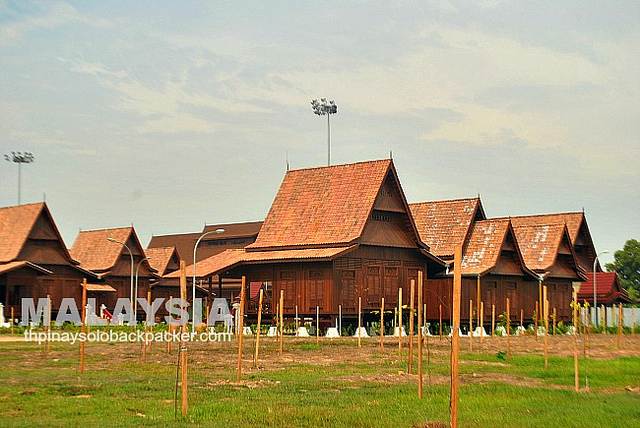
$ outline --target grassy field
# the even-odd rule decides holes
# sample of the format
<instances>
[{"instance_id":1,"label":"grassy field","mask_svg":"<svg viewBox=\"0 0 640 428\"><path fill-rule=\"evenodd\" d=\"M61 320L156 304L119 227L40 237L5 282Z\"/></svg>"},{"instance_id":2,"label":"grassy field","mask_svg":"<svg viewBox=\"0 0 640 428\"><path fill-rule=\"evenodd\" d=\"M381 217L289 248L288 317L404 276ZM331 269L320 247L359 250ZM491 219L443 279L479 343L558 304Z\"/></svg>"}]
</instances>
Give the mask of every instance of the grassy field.
<instances>
[{"instance_id":1,"label":"grassy field","mask_svg":"<svg viewBox=\"0 0 640 428\"><path fill-rule=\"evenodd\" d=\"M154 344L145 361L141 361L141 343L87 344L86 373L79 375L79 345L55 344L46 356L42 347L32 343L0 341L0 420L3 426L185 426L280 426L303 427L330 426L360 427L449 426L449 342L431 338L424 356L424 398L417 399L417 362L413 364L415 374L407 374L407 341L400 360L396 340L387 337L385 349L381 351L377 339L365 339L360 349L355 339L322 340L317 346L314 339L286 338L284 356L278 356L277 342L271 338L261 340L260 365L256 368L252 364L254 338L245 338L243 381L236 383L237 343L194 343L189 345L189 411L187 419L181 416L179 405L175 416L176 345L170 355L162 343ZM533 426L640 426L640 336L624 336L621 351L615 347L615 336L593 336L588 348L580 351L580 393L574 392L573 347L570 336L552 337L549 370L545 372L541 341L528 337L512 339L513 355L508 363L504 358L506 338L489 338L469 352L467 339L461 339L459 424L468 427Z\"/></svg>"}]
</instances>

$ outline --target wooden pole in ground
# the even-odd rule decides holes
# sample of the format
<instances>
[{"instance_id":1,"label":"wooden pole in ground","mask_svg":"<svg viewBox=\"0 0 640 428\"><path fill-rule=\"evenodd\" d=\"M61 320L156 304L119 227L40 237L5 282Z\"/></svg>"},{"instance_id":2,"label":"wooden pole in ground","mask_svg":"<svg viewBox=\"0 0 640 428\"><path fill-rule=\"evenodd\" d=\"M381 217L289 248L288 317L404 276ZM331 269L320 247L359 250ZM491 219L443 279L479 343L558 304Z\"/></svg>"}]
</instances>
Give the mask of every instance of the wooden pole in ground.
<instances>
[{"instance_id":1,"label":"wooden pole in ground","mask_svg":"<svg viewBox=\"0 0 640 428\"><path fill-rule=\"evenodd\" d=\"M283 350L283 338L284 334L283 313L284 291L285 290L280 290L279 312L280 335L279 340L279 355L282 356Z\"/></svg>"},{"instance_id":2,"label":"wooden pole in ground","mask_svg":"<svg viewBox=\"0 0 640 428\"><path fill-rule=\"evenodd\" d=\"M483 343L484 331L483 325L484 315L484 302L481 302L480 309L480 322L479 327L481 327L480 332L480 341L481 345Z\"/></svg>"},{"instance_id":3,"label":"wooden pole in ground","mask_svg":"<svg viewBox=\"0 0 640 428\"><path fill-rule=\"evenodd\" d=\"M524 313L524 309L521 309L520 314L520 328L522 332L523 330L523 323Z\"/></svg>"},{"instance_id":4,"label":"wooden pole in ground","mask_svg":"<svg viewBox=\"0 0 640 428\"><path fill-rule=\"evenodd\" d=\"M423 320L423 276L422 271L418 270L418 303L418 340L418 395L419 399L422 399L422 375L423 371L422 364L423 328L424 321Z\"/></svg>"},{"instance_id":5,"label":"wooden pole in ground","mask_svg":"<svg viewBox=\"0 0 640 428\"><path fill-rule=\"evenodd\" d=\"M454 269L453 292L453 303L452 312L453 316L451 330L452 334L451 349L451 381L450 402L451 428L457 428L458 384L458 363L459 341L460 317L461 280L461 270L462 250L462 246L456 246L454 253Z\"/></svg>"},{"instance_id":6,"label":"wooden pole in ground","mask_svg":"<svg viewBox=\"0 0 640 428\"><path fill-rule=\"evenodd\" d=\"M339 308L339 335L342 336L342 306L340 303Z\"/></svg>"},{"instance_id":7,"label":"wooden pole in ground","mask_svg":"<svg viewBox=\"0 0 640 428\"><path fill-rule=\"evenodd\" d=\"M84 335L85 331L86 317L86 312L87 292L86 287L87 283L86 278L83 278L82 287L82 322L81 331ZM82 374L84 373L85 351L85 342L83 339L81 342L80 365L80 373Z\"/></svg>"},{"instance_id":8,"label":"wooden pole in ground","mask_svg":"<svg viewBox=\"0 0 640 428\"><path fill-rule=\"evenodd\" d=\"M170 323L168 326L168 330L169 334L168 336L169 338L167 341L167 353L170 354L171 354L171 345L172 341L171 339L172 337L173 327ZM169 297L170 302L173 298L173 296L169 296Z\"/></svg>"},{"instance_id":9,"label":"wooden pole in ground","mask_svg":"<svg viewBox=\"0 0 640 428\"><path fill-rule=\"evenodd\" d=\"M493 337L495 334L495 304L492 304L492 313L491 332L491 336Z\"/></svg>"},{"instance_id":10,"label":"wooden pole in ground","mask_svg":"<svg viewBox=\"0 0 640 428\"><path fill-rule=\"evenodd\" d=\"M264 292L263 288L260 288L259 294L258 317L257 323L256 338L254 358L254 366L257 367L259 359L259 346L261 330L262 307L263 301L263 296Z\"/></svg>"},{"instance_id":11,"label":"wooden pole in ground","mask_svg":"<svg viewBox=\"0 0 640 428\"><path fill-rule=\"evenodd\" d=\"M358 347L361 347L361 296L359 296L358 305Z\"/></svg>"},{"instance_id":12,"label":"wooden pole in ground","mask_svg":"<svg viewBox=\"0 0 640 428\"><path fill-rule=\"evenodd\" d=\"M469 304L470 309L469 320L469 337L470 341L469 342L469 348L471 353L473 350L473 300L470 300L470 306Z\"/></svg>"},{"instance_id":13,"label":"wooden pole in ground","mask_svg":"<svg viewBox=\"0 0 640 428\"><path fill-rule=\"evenodd\" d=\"M536 342L538 339L538 326L539 312L540 306L538 301L536 301L535 304L535 336Z\"/></svg>"},{"instance_id":14,"label":"wooden pole in ground","mask_svg":"<svg viewBox=\"0 0 640 428\"><path fill-rule=\"evenodd\" d=\"M622 334L623 326L623 314L622 305L623 304L619 303L618 325L617 340L617 348L620 349L621 338Z\"/></svg>"},{"instance_id":15,"label":"wooden pole in ground","mask_svg":"<svg viewBox=\"0 0 640 428\"><path fill-rule=\"evenodd\" d=\"M506 324L507 346L507 361L510 361L511 352L510 345L510 302L509 298L506 298L506 309L507 315L506 320Z\"/></svg>"},{"instance_id":16,"label":"wooden pole in ground","mask_svg":"<svg viewBox=\"0 0 640 428\"><path fill-rule=\"evenodd\" d=\"M603 334L608 334L607 329L606 309L604 305L601 305L601 324L603 327Z\"/></svg>"},{"instance_id":17,"label":"wooden pole in ground","mask_svg":"<svg viewBox=\"0 0 640 428\"><path fill-rule=\"evenodd\" d=\"M238 311L239 323L238 321L239 329L238 352L237 377L236 381L240 383L242 372L242 359L243 347L244 325L245 293L246 295L246 278L243 274L242 278L241 285L242 286L240 299L240 306Z\"/></svg>"},{"instance_id":18,"label":"wooden pole in ground","mask_svg":"<svg viewBox=\"0 0 640 428\"><path fill-rule=\"evenodd\" d=\"M11 310L11 335L15 334L14 333L14 308L12 305Z\"/></svg>"},{"instance_id":19,"label":"wooden pole in ground","mask_svg":"<svg viewBox=\"0 0 640 428\"><path fill-rule=\"evenodd\" d=\"M319 307L317 304L316 309L316 344L319 345Z\"/></svg>"},{"instance_id":20,"label":"wooden pole in ground","mask_svg":"<svg viewBox=\"0 0 640 428\"><path fill-rule=\"evenodd\" d=\"M557 311L555 307L553 309L553 335L556 335L557 317Z\"/></svg>"},{"instance_id":21,"label":"wooden pole in ground","mask_svg":"<svg viewBox=\"0 0 640 428\"><path fill-rule=\"evenodd\" d=\"M188 378L187 355L187 348L185 340L185 337L187 333L187 322L181 319L182 322L181 327L181 336L179 353L180 353L179 359L181 366L181 406L182 416L186 418L188 409ZM183 259L180 263L180 298L185 302L187 301L186 282L186 264Z\"/></svg>"},{"instance_id":22,"label":"wooden pole in ground","mask_svg":"<svg viewBox=\"0 0 640 428\"><path fill-rule=\"evenodd\" d=\"M385 301L384 297L382 297L381 302L380 323L380 346L381 350L384 350L384 317Z\"/></svg>"},{"instance_id":23,"label":"wooden pole in ground","mask_svg":"<svg viewBox=\"0 0 640 428\"><path fill-rule=\"evenodd\" d=\"M153 325L151 325L154 321L155 320L150 317L152 317L149 313L147 316L147 325L149 326L149 330L152 334L153 332ZM151 297L152 297L151 292L151 288L149 288L147 295L147 301L151 306L152 302ZM148 351L151 351L153 341L150 341L148 345ZM207 314L209 313L208 311Z\"/></svg>"},{"instance_id":24,"label":"wooden pole in ground","mask_svg":"<svg viewBox=\"0 0 640 428\"><path fill-rule=\"evenodd\" d=\"M295 308L295 323L294 321L295 328L296 330L295 335L298 336L299 323L298 314L298 305L296 305Z\"/></svg>"},{"instance_id":25,"label":"wooden pole in ground","mask_svg":"<svg viewBox=\"0 0 640 428\"><path fill-rule=\"evenodd\" d=\"M398 344L399 358L402 359L402 288L400 287L398 291L399 295L398 304Z\"/></svg>"},{"instance_id":26,"label":"wooden pole in ground","mask_svg":"<svg viewBox=\"0 0 640 428\"><path fill-rule=\"evenodd\" d=\"M51 348L50 333L51 335L51 322L52 308L52 304L51 299L49 294L47 294L47 303L48 319L49 321L47 327L47 341L45 347L46 351L49 352Z\"/></svg>"},{"instance_id":27,"label":"wooden pole in ground","mask_svg":"<svg viewBox=\"0 0 640 428\"><path fill-rule=\"evenodd\" d=\"M442 317L442 304L440 304L439 307L439 333L440 341L442 341L443 336Z\"/></svg>"},{"instance_id":28,"label":"wooden pole in ground","mask_svg":"<svg viewBox=\"0 0 640 428\"><path fill-rule=\"evenodd\" d=\"M149 326L149 314L147 314L147 317L145 321L145 328L144 326L145 335L142 346L142 362L146 361L147 347L147 334ZM148 290L147 297L147 301L150 305L151 303L151 292L152 291Z\"/></svg>"},{"instance_id":29,"label":"wooden pole in ground","mask_svg":"<svg viewBox=\"0 0 640 428\"><path fill-rule=\"evenodd\" d=\"M536 309L536 341L537 339L537 331L538 321L541 317L543 302L542 276L539 279L539 293L538 306Z\"/></svg>"},{"instance_id":30,"label":"wooden pole in ground","mask_svg":"<svg viewBox=\"0 0 640 428\"><path fill-rule=\"evenodd\" d=\"M543 302L544 300L543 309L543 313L545 328L544 342L545 358L545 370L548 371L548 313L547 286L543 286Z\"/></svg>"},{"instance_id":31,"label":"wooden pole in ground","mask_svg":"<svg viewBox=\"0 0 640 428\"><path fill-rule=\"evenodd\" d=\"M631 322L632 335L635 335L635 307L636 306L632 307L632 324Z\"/></svg>"},{"instance_id":32,"label":"wooden pole in ground","mask_svg":"<svg viewBox=\"0 0 640 428\"><path fill-rule=\"evenodd\" d=\"M575 391L578 392L579 390L579 374L578 359L577 328L577 317L578 319L577 310L577 290L574 286L573 293L573 301L574 305L573 310L574 337L574 383Z\"/></svg>"},{"instance_id":33,"label":"wooden pole in ground","mask_svg":"<svg viewBox=\"0 0 640 428\"><path fill-rule=\"evenodd\" d=\"M415 280L411 278L410 287L410 302L409 325L409 347L407 371L408 375L412 373L413 355L413 346L414 324L414 308Z\"/></svg>"},{"instance_id":34,"label":"wooden pole in ground","mask_svg":"<svg viewBox=\"0 0 640 428\"><path fill-rule=\"evenodd\" d=\"M482 321L481 321L480 317L481 297L481 278L479 274L477 277L477 291L476 295L477 309L476 314L478 318L477 321L477 326L480 326Z\"/></svg>"}]
</instances>

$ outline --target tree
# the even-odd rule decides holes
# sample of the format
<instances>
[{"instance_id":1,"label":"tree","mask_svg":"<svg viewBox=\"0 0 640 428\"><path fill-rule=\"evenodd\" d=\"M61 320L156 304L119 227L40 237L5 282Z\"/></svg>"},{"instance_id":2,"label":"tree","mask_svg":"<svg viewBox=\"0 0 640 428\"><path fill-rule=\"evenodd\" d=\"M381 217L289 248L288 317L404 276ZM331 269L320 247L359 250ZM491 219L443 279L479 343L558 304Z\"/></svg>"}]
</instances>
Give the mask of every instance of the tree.
<instances>
[{"instance_id":1,"label":"tree","mask_svg":"<svg viewBox=\"0 0 640 428\"><path fill-rule=\"evenodd\" d=\"M608 271L614 271L618 272L622 287L626 289L629 293L630 297L634 300L640 296L640 242L634 238L626 241L622 250L619 250L614 253L614 262L605 264Z\"/></svg>"}]
</instances>

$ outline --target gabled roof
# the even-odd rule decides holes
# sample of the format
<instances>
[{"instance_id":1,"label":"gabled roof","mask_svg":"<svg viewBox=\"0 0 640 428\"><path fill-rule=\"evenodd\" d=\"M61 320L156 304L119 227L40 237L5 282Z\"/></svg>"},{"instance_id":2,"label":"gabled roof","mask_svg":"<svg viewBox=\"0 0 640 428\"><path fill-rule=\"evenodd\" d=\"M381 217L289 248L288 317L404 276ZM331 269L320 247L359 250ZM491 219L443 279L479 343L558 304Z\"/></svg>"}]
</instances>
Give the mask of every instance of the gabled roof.
<instances>
[{"instance_id":1,"label":"gabled roof","mask_svg":"<svg viewBox=\"0 0 640 428\"><path fill-rule=\"evenodd\" d=\"M486 217L479 197L471 198L423 202L409 204L420 238L430 247L430 251L438 257L448 258L453 257L455 246L463 246L474 220L484 220Z\"/></svg>"},{"instance_id":2,"label":"gabled roof","mask_svg":"<svg viewBox=\"0 0 640 428\"><path fill-rule=\"evenodd\" d=\"M175 247L160 247L156 248L149 248L145 249L145 254L149 263L158 273L161 276L166 274L168 266L171 260L174 256L179 258L178 252Z\"/></svg>"},{"instance_id":3,"label":"gabled roof","mask_svg":"<svg viewBox=\"0 0 640 428\"><path fill-rule=\"evenodd\" d=\"M41 203L36 203L0 208L0 263L5 263L16 259L19 255L31 233L37 221L41 215L46 217L46 221L50 224L55 235L60 244L61 248L70 264L75 264L70 255L45 202Z\"/></svg>"},{"instance_id":4,"label":"gabled roof","mask_svg":"<svg viewBox=\"0 0 640 428\"><path fill-rule=\"evenodd\" d=\"M80 262L81 266L92 271L103 271L108 270L114 267L123 251L128 255L128 251L121 245L117 243L109 241L109 237L128 245L134 255L145 254L133 227L118 228L93 230L80 232L70 251L73 257ZM133 241L133 245L126 244L131 238Z\"/></svg>"},{"instance_id":5,"label":"gabled roof","mask_svg":"<svg viewBox=\"0 0 640 428\"><path fill-rule=\"evenodd\" d=\"M257 236L264 222L262 221L253 221L251 222L247 222L231 223L207 225L203 228L202 233L223 229L225 231L214 235L209 235L209 239L229 239L254 236Z\"/></svg>"},{"instance_id":6,"label":"gabled roof","mask_svg":"<svg viewBox=\"0 0 640 428\"><path fill-rule=\"evenodd\" d=\"M615 303L632 303L626 290L621 287L618 276L616 272L596 272L596 279L597 303L608 305ZM586 275L587 280L581 284L578 295L579 302L586 301L593 305L594 278L593 272L588 272Z\"/></svg>"},{"instance_id":7,"label":"gabled roof","mask_svg":"<svg viewBox=\"0 0 640 428\"><path fill-rule=\"evenodd\" d=\"M544 214L510 217L515 228L520 225L538 225L540 226L556 224L566 224L572 245L575 245L577 239L580 231L580 228L584 219L584 213L580 212L572 212L568 213L562 213Z\"/></svg>"},{"instance_id":8,"label":"gabled roof","mask_svg":"<svg viewBox=\"0 0 640 428\"><path fill-rule=\"evenodd\" d=\"M530 269L537 272L542 272L549 271L555 263L564 238L568 244L571 254L573 267L577 270L578 266L575 257L566 225L562 223L541 225L534 222L528 223L525 218L520 218L520 222L512 222L517 241L519 246L526 266Z\"/></svg>"},{"instance_id":9,"label":"gabled roof","mask_svg":"<svg viewBox=\"0 0 640 428\"><path fill-rule=\"evenodd\" d=\"M249 251L242 249L227 250L223 252L196 263L196 272L197 278L207 277L233 268L241 264L247 264L265 262L279 262L316 261L331 260L353 250L359 246L357 244L346 247L318 248L307 248L283 250ZM167 278L180 278L180 272L176 271L164 276ZM186 267L186 273L193 272L193 265Z\"/></svg>"},{"instance_id":10,"label":"gabled roof","mask_svg":"<svg viewBox=\"0 0 640 428\"><path fill-rule=\"evenodd\" d=\"M461 267L463 275L482 275L489 272L497 266L501 253L505 246L505 242L509 237L513 241L514 249L519 259L523 271L535 276L525 265L519 248L515 239L515 235L511 223L508 219L488 219L474 222L464 253Z\"/></svg>"},{"instance_id":11,"label":"gabled roof","mask_svg":"<svg viewBox=\"0 0 640 428\"><path fill-rule=\"evenodd\" d=\"M361 237L384 181L388 174L392 174L398 188L400 187L391 158L373 161L288 171L285 176L265 221L255 242L246 247L249 252L261 249L332 246L346 246L352 244ZM407 215L411 216L404 195L400 190L400 196ZM417 245L421 243L413 222L409 222L414 234Z\"/></svg>"},{"instance_id":12,"label":"gabled roof","mask_svg":"<svg viewBox=\"0 0 640 428\"><path fill-rule=\"evenodd\" d=\"M34 270L38 273L45 274L54 274L49 270L36 264L26 261L14 261L8 263L0 264L0 275L5 274L10 272L25 267Z\"/></svg>"}]
</instances>

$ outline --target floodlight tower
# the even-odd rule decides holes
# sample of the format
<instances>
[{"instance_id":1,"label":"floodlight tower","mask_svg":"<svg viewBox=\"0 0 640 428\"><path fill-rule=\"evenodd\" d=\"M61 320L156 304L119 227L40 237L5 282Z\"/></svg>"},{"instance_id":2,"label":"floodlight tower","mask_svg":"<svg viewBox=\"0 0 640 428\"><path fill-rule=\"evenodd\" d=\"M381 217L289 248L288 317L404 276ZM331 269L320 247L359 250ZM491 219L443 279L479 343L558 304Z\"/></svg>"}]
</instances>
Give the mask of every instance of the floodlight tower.
<instances>
[{"instance_id":1,"label":"floodlight tower","mask_svg":"<svg viewBox=\"0 0 640 428\"><path fill-rule=\"evenodd\" d=\"M18 173L18 205L22 204L21 203L21 164L26 164L34 162L34 157L32 153L28 152L16 152L12 151L10 156L7 154L4 155L5 160L11 162L17 163L19 172Z\"/></svg>"},{"instance_id":2,"label":"floodlight tower","mask_svg":"<svg viewBox=\"0 0 640 428\"><path fill-rule=\"evenodd\" d=\"M317 98L311 101L312 110L315 114L320 116L327 115L328 136L327 137L328 161L328 165L330 165L330 114L337 114L337 106L333 100L329 101L325 98L321 98L319 102Z\"/></svg>"}]
</instances>

